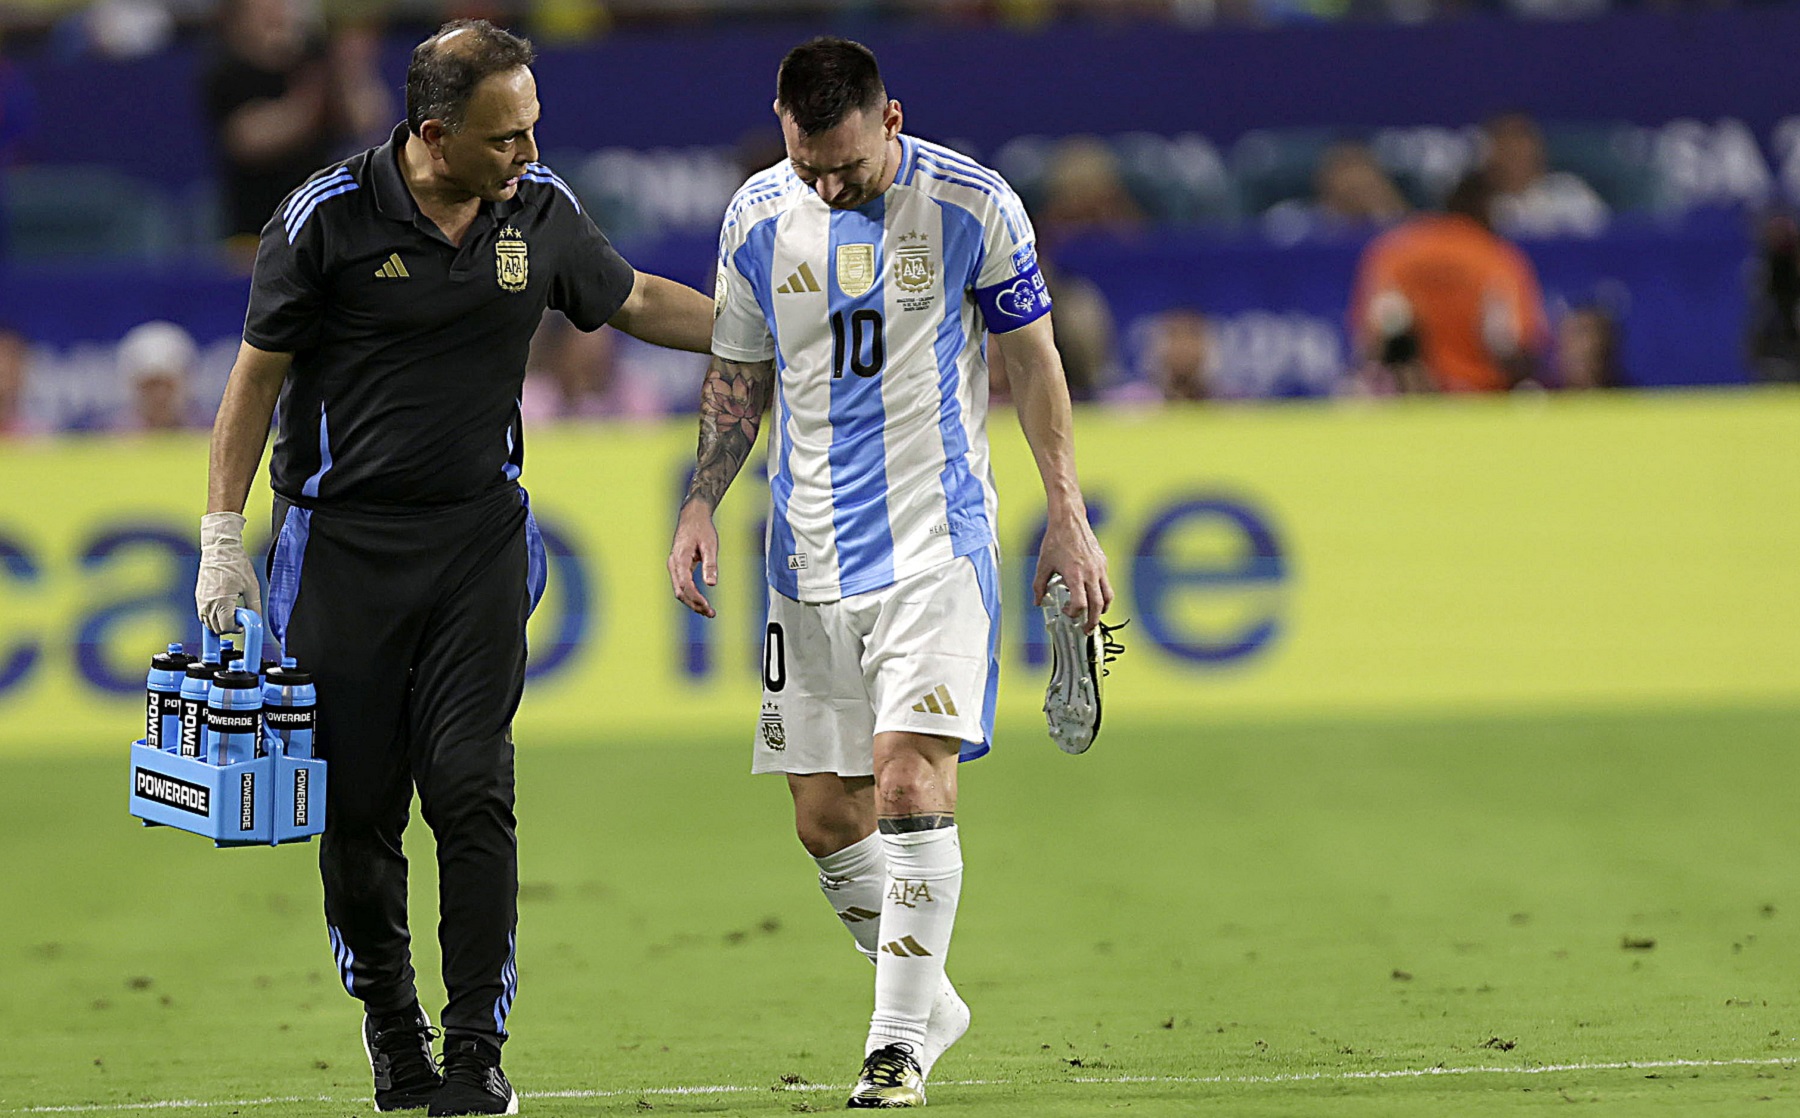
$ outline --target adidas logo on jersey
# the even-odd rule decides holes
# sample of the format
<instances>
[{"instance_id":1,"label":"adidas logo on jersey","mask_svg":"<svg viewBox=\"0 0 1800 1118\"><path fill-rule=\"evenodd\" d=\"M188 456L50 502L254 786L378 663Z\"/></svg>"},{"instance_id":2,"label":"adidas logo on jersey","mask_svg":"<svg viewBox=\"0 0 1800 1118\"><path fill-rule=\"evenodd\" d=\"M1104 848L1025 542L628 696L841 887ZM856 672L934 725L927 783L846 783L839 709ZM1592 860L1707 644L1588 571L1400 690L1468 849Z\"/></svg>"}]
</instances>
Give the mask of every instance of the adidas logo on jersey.
<instances>
[{"instance_id":1,"label":"adidas logo on jersey","mask_svg":"<svg viewBox=\"0 0 1800 1118\"><path fill-rule=\"evenodd\" d=\"M852 906L838 913L840 919L847 923L855 923L862 922L872 919L879 919L881 913L857 906Z\"/></svg>"},{"instance_id":2,"label":"adidas logo on jersey","mask_svg":"<svg viewBox=\"0 0 1800 1118\"><path fill-rule=\"evenodd\" d=\"M376 278L410 278L410 274L397 253L392 253L386 262L374 272Z\"/></svg>"},{"instance_id":3,"label":"adidas logo on jersey","mask_svg":"<svg viewBox=\"0 0 1800 1118\"><path fill-rule=\"evenodd\" d=\"M941 684L933 691L928 693L910 708L916 712L956 716L959 712L946 686Z\"/></svg>"},{"instance_id":4,"label":"adidas logo on jersey","mask_svg":"<svg viewBox=\"0 0 1800 1118\"><path fill-rule=\"evenodd\" d=\"M786 282L776 289L777 294L792 294L810 292L816 293L822 290L807 263L802 262L796 272L791 275Z\"/></svg>"},{"instance_id":5,"label":"adidas logo on jersey","mask_svg":"<svg viewBox=\"0 0 1800 1118\"><path fill-rule=\"evenodd\" d=\"M926 957L933 954L917 942L913 936L908 935L899 940L893 941L881 946L880 951L900 957Z\"/></svg>"}]
</instances>

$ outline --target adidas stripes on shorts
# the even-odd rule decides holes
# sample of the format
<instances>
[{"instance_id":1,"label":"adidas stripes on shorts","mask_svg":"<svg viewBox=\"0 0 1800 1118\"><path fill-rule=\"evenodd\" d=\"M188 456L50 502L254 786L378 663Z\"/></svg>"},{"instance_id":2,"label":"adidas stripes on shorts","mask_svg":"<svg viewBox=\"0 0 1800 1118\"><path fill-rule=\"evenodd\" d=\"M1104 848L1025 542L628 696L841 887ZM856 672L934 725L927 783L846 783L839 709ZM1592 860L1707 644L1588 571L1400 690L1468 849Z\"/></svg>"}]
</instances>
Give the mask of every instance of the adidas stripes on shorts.
<instances>
[{"instance_id":1,"label":"adidas stripes on shorts","mask_svg":"<svg viewBox=\"0 0 1800 1118\"><path fill-rule=\"evenodd\" d=\"M872 776L875 733L907 731L962 739L961 760L971 760L988 752L998 680L997 640L999 623L998 572L992 549L944 563L884 588L826 603L802 603L771 591L763 654L763 704L755 736L752 772L812 773L831 772L844 776Z\"/></svg>"}]
</instances>

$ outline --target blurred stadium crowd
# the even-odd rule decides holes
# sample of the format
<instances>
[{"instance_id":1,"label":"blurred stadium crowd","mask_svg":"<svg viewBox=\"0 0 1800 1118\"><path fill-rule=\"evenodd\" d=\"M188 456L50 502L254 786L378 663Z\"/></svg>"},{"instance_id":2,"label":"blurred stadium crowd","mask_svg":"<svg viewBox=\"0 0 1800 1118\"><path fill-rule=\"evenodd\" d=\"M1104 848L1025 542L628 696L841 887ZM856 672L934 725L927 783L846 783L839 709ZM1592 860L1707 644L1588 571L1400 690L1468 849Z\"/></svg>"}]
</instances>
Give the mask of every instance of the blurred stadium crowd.
<instances>
[{"instance_id":1,"label":"blurred stadium crowd","mask_svg":"<svg viewBox=\"0 0 1800 1118\"><path fill-rule=\"evenodd\" d=\"M1800 379L1800 238L1787 206L1800 197L1800 115L1784 116L1762 133L1733 117L1631 123L1498 111L1461 124L1254 127L1228 137L1140 130L1125 116L1112 134L1049 135L1038 126L984 146L945 139L998 168L1020 191L1036 221L1057 306L1059 340L1076 397L1130 404L1444 391L1585 390L1648 384ZM1476 18L1586 20L1614 7L1603 0L682 0L307 3L303 0L0 0L0 269L16 281L37 271L196 261L241 275L265 217L310 171L382 139L400 112L383 57L450 15L488 15L549 43L581 43L625 24L675 38L697 23L802 16L841 29L906 22L946 37L967 24L1041 25L1088 21L1255 25ZM175 322L150 321L116 337L43 338L0 289L0 433L205 427L217 402L236 339L196 336ZM102 163L62 163L28 60L139 60L183 48L201 53L195 79L212 161L197 193ZM781 158L778 134L767 126L730 143L562 148L552 127L540 138L546 154L617 241L695 257L698 281L723 207L745 176ZM536 344L523 407L529 419L654 416L691 408L701 372L691 359L547 320ZM1622 235L1638 270L1682 269L1681 251L1730 252L1734 338L1718 349L1715 368L1683 374L1633 369L1627 340L1647 319L1628 282L1586 265ZM1248 307L1205 298L1231 275L1135 295L1153 261L1177 274L1215 272L1239 259L1258 274L1338 268L1325 293ZM1547 286L1534 261L1576 260ZM1005 369L995 369L995 395L1006 396ZM1675 20L1678 4L1649 4Z\"/></svg>"}]
</instances>

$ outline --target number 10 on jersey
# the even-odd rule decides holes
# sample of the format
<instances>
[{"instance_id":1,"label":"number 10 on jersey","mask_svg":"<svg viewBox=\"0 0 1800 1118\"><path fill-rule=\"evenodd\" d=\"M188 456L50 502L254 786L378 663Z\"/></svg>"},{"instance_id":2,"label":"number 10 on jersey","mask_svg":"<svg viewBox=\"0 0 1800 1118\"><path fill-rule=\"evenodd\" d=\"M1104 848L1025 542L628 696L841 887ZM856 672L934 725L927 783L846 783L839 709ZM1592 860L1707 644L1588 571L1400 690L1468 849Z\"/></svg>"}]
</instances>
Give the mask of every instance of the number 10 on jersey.
<instances>
[{"instance_id":1,"label":"number 10 on jersey","mask_svg":"<svg viewBox=\"0 0 1800 1118\"><path fill-rule=\"evenodd\" d=\"M861 309L846 315L842 312L834 313L831 318L834 349L833 360L833 380L843 377L847 364L850 371L860 377L869 378L881 373L885 364L884 320L880 312L872 309Z\"/></svg>"}]
</instances>

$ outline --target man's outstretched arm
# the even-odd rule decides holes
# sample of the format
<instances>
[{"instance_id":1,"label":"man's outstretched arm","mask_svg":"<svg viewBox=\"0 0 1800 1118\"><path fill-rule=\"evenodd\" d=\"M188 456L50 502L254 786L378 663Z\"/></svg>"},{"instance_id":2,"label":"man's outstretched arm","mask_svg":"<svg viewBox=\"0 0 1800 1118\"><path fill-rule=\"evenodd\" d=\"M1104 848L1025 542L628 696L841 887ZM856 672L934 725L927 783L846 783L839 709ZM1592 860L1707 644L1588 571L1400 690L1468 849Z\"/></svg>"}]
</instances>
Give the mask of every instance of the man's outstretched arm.
<instances>
[{"instance_id":1,"label":"man's outstretched arm","mask_svg":"<svg viewBox=\"0 0 1800 1118\"><path fill-rule=\"evenodd\" d=\"M705 585L716 586L718 541L712 513L752 452L764 413L772 397L776 372L773 360L745 363L713 357L702 388L697 466L679 515L668 564L672 587L678 600L702 616L713 617L716 613L693 579L693 567L699 563Z\"/></svg>"}]
</instances>

